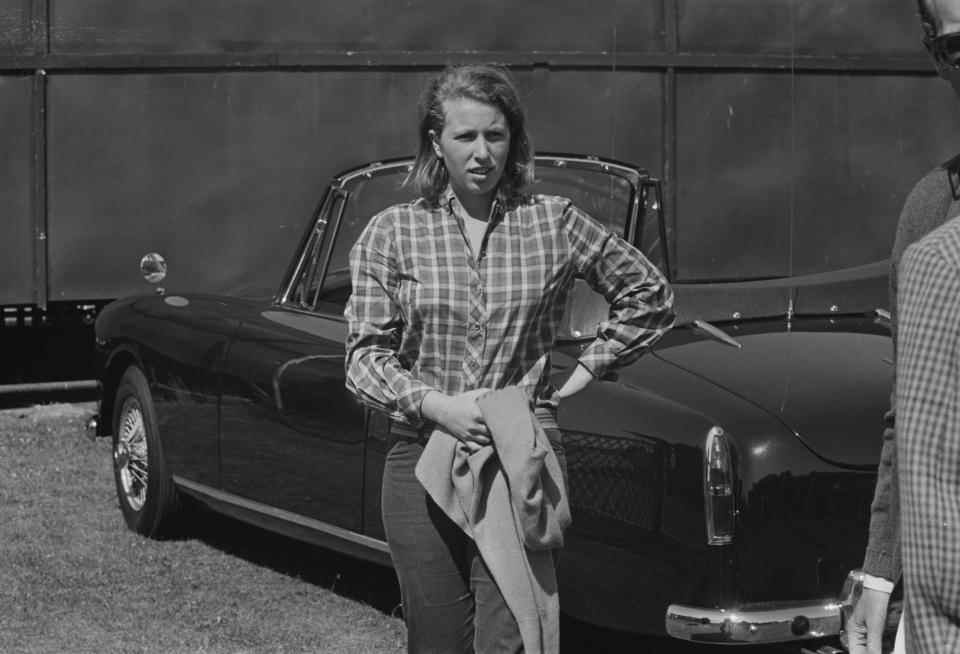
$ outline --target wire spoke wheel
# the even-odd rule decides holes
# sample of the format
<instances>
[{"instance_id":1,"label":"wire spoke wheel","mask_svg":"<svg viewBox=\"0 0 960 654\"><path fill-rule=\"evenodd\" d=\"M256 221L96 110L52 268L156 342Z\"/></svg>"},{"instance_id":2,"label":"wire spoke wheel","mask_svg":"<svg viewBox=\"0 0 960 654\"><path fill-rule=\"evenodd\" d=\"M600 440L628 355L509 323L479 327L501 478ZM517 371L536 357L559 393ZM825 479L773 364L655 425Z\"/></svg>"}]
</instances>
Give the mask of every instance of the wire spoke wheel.
<instances>
[{"instance_id":1,"label":"wire spoke wheel","mask_svg":"<svg viewBox=\"0 0 960 654\"><path fill-rule=\"evenodd\" d=\"M163 538L176 532L182 507L178 493L164 458L164 449L157 425L156 413L147 379L139 367L130 365L121 377L116 390L113 415L113 464L116 490L121 511L128 526L137 533L154 538Z\"/></svg>"},{"instance_id":2,"label":"wire spoke wheel","mask_svg":"<svg viewBox=\"0 0 960 654\"><path fill-rule=\"evenodd\" d=\"M148 448L142 407L136 397L127 397L121 408L118 433L114 450L114 460L118 471L123 492L131 507L137 511L141 510L146 502L148 477Z\"/></svg>"}]
</instances>

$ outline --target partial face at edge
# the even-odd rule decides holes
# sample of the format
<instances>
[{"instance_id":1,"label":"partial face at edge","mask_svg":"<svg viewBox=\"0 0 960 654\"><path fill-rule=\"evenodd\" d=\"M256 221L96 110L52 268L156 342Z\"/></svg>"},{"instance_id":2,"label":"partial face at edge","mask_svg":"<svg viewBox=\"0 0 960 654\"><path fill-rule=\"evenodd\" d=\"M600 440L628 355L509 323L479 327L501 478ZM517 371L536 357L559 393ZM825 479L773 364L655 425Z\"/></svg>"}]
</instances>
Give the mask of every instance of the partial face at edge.
<instances>
[{"instance_id":1,"label":"partial face at edge","mask_svg":"<svg viewBox=\"0 0 960 654\"><path fill-rule=\"evenodd\" d=\"M504 171L510 148L510 132L505 116L497 107L467 98L457 98L443 101L445 120L442 132L438 135L431 132L435 154L443 160L453 189L462 200L475 199L492 200Z\"/></svg>"}]
</instances>

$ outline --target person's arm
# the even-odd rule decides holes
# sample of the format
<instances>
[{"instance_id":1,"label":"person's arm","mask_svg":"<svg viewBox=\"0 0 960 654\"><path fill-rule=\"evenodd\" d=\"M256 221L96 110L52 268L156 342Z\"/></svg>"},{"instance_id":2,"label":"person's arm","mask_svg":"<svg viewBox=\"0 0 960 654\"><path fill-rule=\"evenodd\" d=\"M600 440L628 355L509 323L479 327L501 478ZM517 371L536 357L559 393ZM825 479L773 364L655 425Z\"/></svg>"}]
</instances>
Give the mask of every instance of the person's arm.
<instances>
[{"instance_id":1,"label":"person's arm","mask_svg":"<svg viewBox=\"0 0 960 654\"><path fill-rule=\"evenodd\" d=\"M901 579L900 519L895 407L896 399L896 367L889 408L885 415L882 445L873 500L871 504L867 543L862 569L867 576L864 591L847 621L845 628L850 638L850 654L879 653L890 597L890 588ZM891 318L890 326L896 360L898 313L897 309L898 265L905 249L944 222L952 201L952 194L946 172L938 166L918 182L907 197L899 217L891 257L888 300Z\"/></svg>"},{"instance_id":2,"label":"person's arm","mask_svg":"<svg viewBox=\"0 0 960 654\"><path fill-rule=\"evenodd\" d=\"M866 574L896 583L901 577L899 494L897 468L895 409L896 395L896 367L894 367L894 382L891 390L890 407L884 418L882 446L877 472L878 476L871 511L868 539L862 569ZM906 248L919 240L945 222L952 202L952 194L947 173L939 165L919 180L906 198L898 220L890 261L888 299L895 360L897 353L897 334L898 314L897 297L899 265Z\"/></svg>"},{"instance_id":3,"label":"person's arm","mask_svg":"<svg viewBox=\"0 0 960 654\"><path fill-rule=\"evenodd\" d=\"M957 417L960 412L958 341L960 334L960 278L952 240L956 235L953 229L907 248L900 270L897 376L897 443L903 564L908 626L906 631L908 652L956 651L956 646L945 642L944 624L960 609L955 594L949 591L960 579L955 547L960 540L960 449L957 445Z\"/></svg>"},{"instance_id":4,"label":"person's arm","mask_svg":"<svg viewBox=\"0 0 960 654\"><path fill-rule=\"evenodd\" d=\"M845 629L848 635L849 654L880 654L891 593L901 574L900 517L895 422L896 382L894 381L890 408L884 416L883 445L877 471L877 480L871 508L868 538L862 569L866 576L863 591L846 622Z\"/></svg>"},{"instance_id":5,"label":"person's arm","mask_svg":"<svg viewBox=\"0 0 960 654\"><path fill-rule=\"evenodd\" d=\"M577 365L559 390L557 395L561 399L571 396L586 387L594 378L593 374L583 365Z\"/></svg>"},{"instance_id":6,"label":"person's arm","mask_svg":"<svg viewBox=\"0 0 960 654\"><path fill-rule=\"evenodd\" d=\"M390 414L395 419L417 426L428 420L441 425L450 433L474 450L490 442L489 434L475 398L488 390L480 389L458 395L448 396L417 379L402 365L397 350L402 337L403 321L402 312L396 300L398 285L397 267L394 257L395 242L385 220L378 217L371 222L352 249L350 256L352 293L345 310L348 326L346 346L346 386L365 405Z\"/></svg>"},{"instance_id":7,"label":"person's arm","mask_svg":"<svg viewBox=\"0 0 960 654\"><path fill-rule=\"evenodd\" d=\"M862 570L866 575L862 594L847 619L845 626L850 654L880 654L891 593L901 574L900 519L895 420L896 384L895 375L890 398L890 406L884 417L883 439L873 500L871 504L867 543ZM896 355L896 279L895 266L891 273L890 299L892 319L891 323L894 339L894 359Z\"/></svg>"},{"instance_id":8,"label":"person's arm","mask_svg":"<svg viewBox=\"0 0 960 654\"><path fill-rule=\"evenodd\" d=\"M394 260L395 244L386 214L380 214L371 221L350 252L352 292L344 312L348 322L348 335L346 341L346 387L363 403L377 410L391 414L393 418L415 425L422 424L421 404L432 388L414 377L401 363L398 353L403 327L402 312L396 300L399 283L396 264Z\"/></svg>"},{"instance_id":9,"label":"person's arm","mask_svg":"<svg viewBox=\"0 0 960 654\"><path fill-rule=\"evenodd\" d=\"M662 273L638 250L571 204L567 207L564 216L571 247L575 256L577 271L592 289L603 295L610 305L609 318L599 324L596 338L582 353L575 369L560 391L560 397L566 397L580 390L593 379L602 377L608 370L630 363L652 346L674 323L673 293Z\"/></svg>"}]
</instances>

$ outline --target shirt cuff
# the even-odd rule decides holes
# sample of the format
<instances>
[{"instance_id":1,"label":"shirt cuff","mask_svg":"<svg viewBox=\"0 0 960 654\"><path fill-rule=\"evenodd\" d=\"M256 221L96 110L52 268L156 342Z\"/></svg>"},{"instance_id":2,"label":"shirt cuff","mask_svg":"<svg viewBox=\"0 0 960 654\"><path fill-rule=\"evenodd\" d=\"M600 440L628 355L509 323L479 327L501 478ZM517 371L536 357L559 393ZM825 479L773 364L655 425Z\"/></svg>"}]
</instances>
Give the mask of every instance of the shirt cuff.
<instances>
[{"instance_id":1,"label":"shirt cuff","mask_svg":"<svg viewBox=\"0 0 960 654\"><path fill-rule=\"evenodd\" d=\"M902 573L899 546L894 542L891 550L883 546L879 547L873 546L873 541L877 541L878 543L895 541L897 530L891 531L881 531L876 534L871 534L861 569L864 573L896 582L901 578Z\"/></svg>"},{"instance_id":2,"label":"shirt cuff","mask_svg":"<svg viewBox=\"0 0 960 654\"><path fill-rule=\"evenodd\" d=\"M863 587L866 588L887 594L892 593L895 585L892 581L879 577L864 573L863 583Z\"/></svg>"},{"instance_id":3,"label":"shirt cuff","mask_svg":"<svg viewBox=\"0 0 960 654\"><path fill-rule=\"evenodd\" d=\"M402 395L398 399L398 406L400 413L404 419L403 421L415 427L420 427L424 425L425 421L421 413L423 399L434 389L428 385L417 382Z\"/></svg>"},{"instance_id":4,"label":"shirt cuff","mask_svg":"<svg viewBox=\"0 0 960 654\"><path fill-rule=\"evenodd\" d=\"M600 340L596 340L587 347L581 354L578 363L591 373L595 379L601 379L608 371L616 363L618 350L622 349L621 345L612 341Z\"/></svg>"}]
</instances>

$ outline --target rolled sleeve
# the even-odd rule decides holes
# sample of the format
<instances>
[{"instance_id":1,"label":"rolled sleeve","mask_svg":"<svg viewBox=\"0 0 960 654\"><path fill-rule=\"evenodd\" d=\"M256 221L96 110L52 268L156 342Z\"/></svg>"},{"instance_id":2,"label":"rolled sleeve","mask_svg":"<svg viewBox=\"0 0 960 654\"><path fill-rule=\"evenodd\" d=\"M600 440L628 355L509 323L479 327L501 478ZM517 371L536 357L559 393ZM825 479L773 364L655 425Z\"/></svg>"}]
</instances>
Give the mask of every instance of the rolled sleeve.
<instances>
[{"instance_id":1,"label":"rolled sleeve","mask_svg":"<svg viewBox=\"0 0 960 654\"><path fill-rule=\"evenodd\" d=\"M595 220L571 204L565 213L572 248L576 255L578 272L592 289L604 296L610 306L609 317L598 325L596 338L581 354L579 361L594 377L600 378L608 371L630 363L646 351L674 325L673 292L663 274L636 248L607 230Z\"/></svg>"},{"instance_id":2,"label":"rolled sleeve","mask_svg":"<svg viewBox=\"0 0 960 654\"><path fill-rule=\"evenodd\" d=\"M352 290L344 314L348 322L348 334L346 342L346 387L364 404L380 411L388 413L395 419L414 425L422 424L421 407L423 399L433 388L416 378L402 363L398 354L404 323L402 313L396 299L398 285L392 240L386 218L382 215L373 219L351 250L350 259Z\"/></svg>"}]
</instances>

